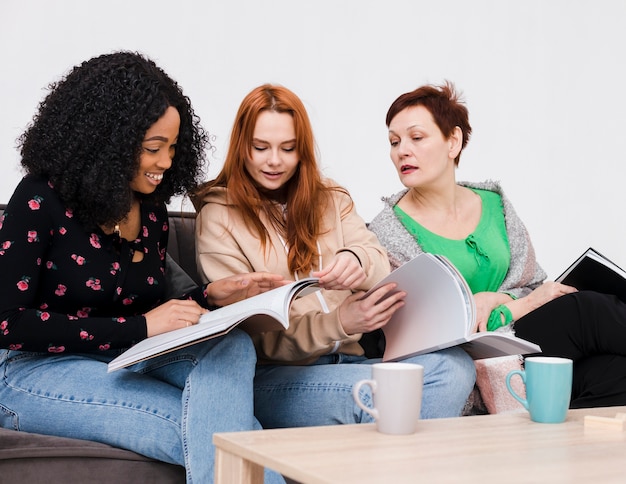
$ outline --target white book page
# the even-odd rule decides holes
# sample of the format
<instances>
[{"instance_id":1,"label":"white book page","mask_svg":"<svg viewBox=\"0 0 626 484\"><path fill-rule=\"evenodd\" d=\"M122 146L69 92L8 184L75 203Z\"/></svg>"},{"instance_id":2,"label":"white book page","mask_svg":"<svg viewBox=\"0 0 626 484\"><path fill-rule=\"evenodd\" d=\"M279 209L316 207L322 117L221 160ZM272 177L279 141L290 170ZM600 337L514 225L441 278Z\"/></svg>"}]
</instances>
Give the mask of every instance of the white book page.
<instances>
[{"instance_id":1,"label":"white book page","mask_svg":"<svg viewBox=\"0 0 626 484\"><path fill-rule=\"evenodd\" d=\"M432 254L423 253L395 270L375 287L379 287L386 282L397 282L399 290L406 291L405 305L396 312L389 323L383 329L386 340L385 360L413 353L429 348L439 348L451 346L450 342L462 340L467 337L468 328L474 324L468 319L473 317L473 312L468 309L468 295L464 293L464 288L445 265Z\"/></svg>"},{"instance_id":2,"label":"white book page","mask_svg":"<svg viewBox=\"0 0 626 484\"><path fill-rule=\"evenodd\" d=\"M313 278L306 278L204 314L198 324L168 332L145 339L138 343L110 362L108 366L108 371L112 371L162 353L183 347L187 345L225 333L238 324L244 321L248 324L245 329L263 331L286 329L289 325L288 317L290 303L296 297L304 296L318 290L317 279ZM257 322L259 327L254 327Z\"/></svg>"}]
</instances>

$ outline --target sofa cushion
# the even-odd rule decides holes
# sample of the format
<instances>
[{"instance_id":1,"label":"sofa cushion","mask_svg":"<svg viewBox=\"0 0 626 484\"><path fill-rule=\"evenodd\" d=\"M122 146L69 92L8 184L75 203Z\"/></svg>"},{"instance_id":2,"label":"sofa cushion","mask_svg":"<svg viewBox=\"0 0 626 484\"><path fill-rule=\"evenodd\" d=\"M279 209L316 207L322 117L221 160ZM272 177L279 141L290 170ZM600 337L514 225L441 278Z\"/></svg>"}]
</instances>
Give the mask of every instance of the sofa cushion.
<instances>
[{"instance_id":1,"label":"sofa cushion","mask_svg":"<svg viewBox=\"0 0 626 484\"><path fill-rule=\"evenodd\" d=\"M2 482L18 482L62 484L83 483L88 482L92 484L106 483L127 484L140 482L160 484L185 483L185 471L183 467L156 461L130 451L95 442L23 432L0 428L0 474Z\"/></svg>"},{"instance_id":2,"label":"sofa cushion","mask_svg":"<svg viewBox=\"0 0 626 484\"><path fill-rule=\"evenodd\" d=\"M192 212L175 212L169 211L169 224L168 253L191 278L197 285L201 284L202 280L197 270L196 259L195 232L195 220L196 214Z\"/></svg>"}]
</instances>

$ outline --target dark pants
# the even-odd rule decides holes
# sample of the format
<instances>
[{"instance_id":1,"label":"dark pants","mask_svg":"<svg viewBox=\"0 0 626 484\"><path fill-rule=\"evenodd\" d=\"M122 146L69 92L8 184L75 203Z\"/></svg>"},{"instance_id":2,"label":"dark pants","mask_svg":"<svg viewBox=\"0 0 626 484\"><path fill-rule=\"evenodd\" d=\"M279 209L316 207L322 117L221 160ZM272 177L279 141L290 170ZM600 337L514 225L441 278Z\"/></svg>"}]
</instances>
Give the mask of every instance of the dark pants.
<instances>
[{"instance_id":1,"label":"dark pants","mask_svg":"<svg viewBox=\"0 0 626 484\"><path fill-rule=\"evenodd\" d=\"M614 296L588 291L583 291L560 297L544 305L515 322L515 335L540 345L544 356L556 356L569 358L574 361L574 373L571 403L570 408L596 407L620 405L626 405L626 305Z\"/></svg>"}]
</instances>

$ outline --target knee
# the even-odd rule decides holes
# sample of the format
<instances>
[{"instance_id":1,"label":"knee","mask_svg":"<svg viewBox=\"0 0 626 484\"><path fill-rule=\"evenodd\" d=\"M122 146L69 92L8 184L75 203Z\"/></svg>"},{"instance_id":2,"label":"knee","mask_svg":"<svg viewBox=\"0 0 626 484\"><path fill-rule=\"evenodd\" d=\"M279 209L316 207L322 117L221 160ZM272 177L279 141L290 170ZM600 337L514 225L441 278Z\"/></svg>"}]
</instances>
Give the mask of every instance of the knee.
<instances>
[{"instance_id":1,"label":"knee","mask_svg":"<svg viewBox=\"0 0 626 484\"><path fill-rule=\"evenodd\" d=\"M441 382L450 384L456 386L461 390L465 388L472 389L476 380L476 371L474 361L465 351L458 347L453 347L422 356L424 360L421 364L425 366L426 371L433 377Z\"/></svg>"},{"instance_id":2,"label":"knee","mask_svg":"<svg viewBox=\"0 0 626 484\"><path fill-rule=\"evenodd\" d=\"M453 371L457 372L459 377L464 377L468 380L471 380L472 387L476 378L476 370L474 360L465 351L460 348L452 348L449 355L449 361Z\"/></svg>"},{"instance_id":3,"label":"knee","mask_svg":"<svg viewBox=\"0 0 626 484\"><path fill-rule=\"evenodd\" d=\"M474 361L465 351L458 347L456 348L451 348L446 356L446 364L448 367L448 371L452 374L451 377L456 381L461 381L466 382L469 388L473 388L476 380L476 369Z\"/></svg>"},{"instance_id":4,"label":"knee","mask_svg":"<svg viewBox=\"0 0 626 484\"><path fill-rule=\"evenodd\" d=\"M225 335L215 340L209 340L209 344L206 345L205 352L212 354L219 353L220 358L224 361L230 360L252 365L253 367L256 363L256 354L253 342L248 334L239 329L235 329Z\"/></svg>"},{"instance_id":5,"label":"knee","mask_svg":"<svg viewBox=\"0 0 626 484\"><path fill-rule=\"evenodd\" d=\"M242 354L253 356L256 360L256 353L254 345L249 335L243 331L238 329L235 329L229 333L225 336L226 342L230 347L232 351L238 354Z\"/></svg>"}]
</instances>

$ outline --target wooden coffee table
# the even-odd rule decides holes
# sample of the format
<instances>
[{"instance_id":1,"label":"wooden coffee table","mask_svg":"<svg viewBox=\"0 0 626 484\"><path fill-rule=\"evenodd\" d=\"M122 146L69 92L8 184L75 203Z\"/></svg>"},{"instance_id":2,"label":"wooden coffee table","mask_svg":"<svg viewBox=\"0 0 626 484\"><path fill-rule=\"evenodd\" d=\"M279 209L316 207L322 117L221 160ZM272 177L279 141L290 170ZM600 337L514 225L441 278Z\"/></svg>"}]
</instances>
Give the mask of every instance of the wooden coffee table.
<instances>
[{"instance_id":1,"label":"wooden coffee table","mask_svg":"<svg viewBox=\"0 0 626 484\"><path fill-rule=\"evenodd\" d=\"M417 433L407 436L394 436L377 433L374 424L297 428L214 434L216 448L216 483L241 484L246 483L259 484L263 483L263 468L267 467L301 483L402 483L429 482L480 483L583 483L596 482L600 483L626 482L626 432L620 429L584 426L584 415L615 417L617 413L626 413L626 407L608 407L604 408L569 410L566 422L561 424L541 424L532 422L526 412L420 421Z\"/></svg>"}]
</instances>

